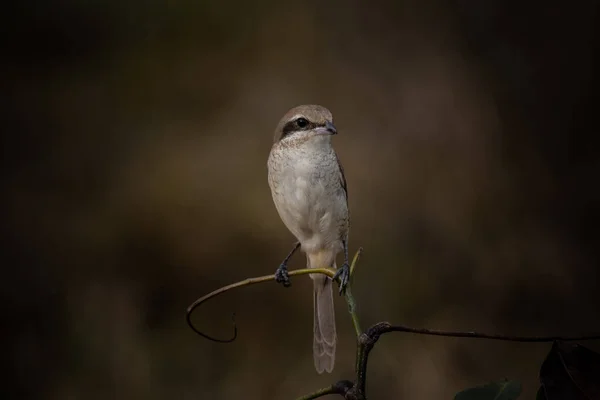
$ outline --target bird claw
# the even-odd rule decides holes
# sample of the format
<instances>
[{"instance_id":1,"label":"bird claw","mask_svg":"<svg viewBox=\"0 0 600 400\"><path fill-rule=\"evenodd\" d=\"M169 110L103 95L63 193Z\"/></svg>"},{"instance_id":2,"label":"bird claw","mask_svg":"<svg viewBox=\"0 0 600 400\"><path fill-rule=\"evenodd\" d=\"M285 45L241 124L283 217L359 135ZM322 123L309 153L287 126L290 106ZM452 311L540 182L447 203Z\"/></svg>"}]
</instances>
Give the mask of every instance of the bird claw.
<instances>
[{"instance_id":1,"label":"bird claw","mask_svg":"<svg viewBox=\"0 0 600 400\"><path fill-rule=\"evenodd\" d=\"M291 282L289 278L287 267L286 265L282 263L277 269L275 273L275 279L277 283L281 283L285 287L289 287L291 286Z\"/></svg>"},{"instance_id":2,"label":"bird claw","mask_svg":"<svg viewBox=\"0 0 600 400\"><path fill-rule=\"evenodd\" d=\"M332 279L335 280L339 278L339 293L340 295L344 294L347 286L349 282L350 274L350 268L348 263L345 263L337 270Z\"/></svg>"}]
</instances>

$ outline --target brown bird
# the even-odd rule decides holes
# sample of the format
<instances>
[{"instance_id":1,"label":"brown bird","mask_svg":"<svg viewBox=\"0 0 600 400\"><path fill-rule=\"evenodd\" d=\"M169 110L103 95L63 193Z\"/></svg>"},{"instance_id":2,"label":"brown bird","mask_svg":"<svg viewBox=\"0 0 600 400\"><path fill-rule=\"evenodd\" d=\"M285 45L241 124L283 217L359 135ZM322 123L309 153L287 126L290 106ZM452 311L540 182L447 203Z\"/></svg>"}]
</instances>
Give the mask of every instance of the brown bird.
<instances>
[{"instance_id":1,"label":"brown bird","mask_svg":"<svg viewBox=\"0 0 600 400\"><path fill-rule=\"evenodd\" d=\"M340 250L344 252L344 264L336 272L334 280L340 277L340 294L344 289L349 278L348 251L349 217L347 188L343 169L331 143L332 136L337 134L330 111L320 105L304 105L293 108L284 115L276 128L274 142L268 160L268 179L276 209L285 225L296 238L298 242L276 271L277 280L289 287L287 263L299 246L306 254L308 268L336 267L336 257ZM334 368L336 344L336 329L331 279L322 274L310 274L314 287L314 328L313 351L315 367L318 373L331 372Z\"/></svg>"}]
</instances>

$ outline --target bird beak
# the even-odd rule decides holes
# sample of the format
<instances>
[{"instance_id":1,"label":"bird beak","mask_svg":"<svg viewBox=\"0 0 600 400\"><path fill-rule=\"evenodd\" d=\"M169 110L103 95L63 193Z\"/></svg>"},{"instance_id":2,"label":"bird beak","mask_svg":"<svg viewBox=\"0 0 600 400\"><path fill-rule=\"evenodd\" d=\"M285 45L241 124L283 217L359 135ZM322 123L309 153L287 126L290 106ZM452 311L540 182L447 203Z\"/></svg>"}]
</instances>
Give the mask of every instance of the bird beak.
<instances>
[{"instance_id":1,"label":"bird beak","mask_svg":"<svg viewBox=\"0 0 600 400\"><path fill-rule=\"evenodd\" d=\"M325 126L327 130L328 131L332 134L337 134L337 130L335 126L334 126L332 122L328 121L327 121Z\"/></svg>"},{"instance_id":2,"label":"bird beak","mask_svg":"<svg viewBox=\"0 0 600 400\"><path fill-rule=\"evenodd\" d=\"M316 129L316 130L318 134L327 135L333 135L337 134L337 130L333 123L329 121L325 122L325 126L321 126Z\"/></svg>"}]
</instances>

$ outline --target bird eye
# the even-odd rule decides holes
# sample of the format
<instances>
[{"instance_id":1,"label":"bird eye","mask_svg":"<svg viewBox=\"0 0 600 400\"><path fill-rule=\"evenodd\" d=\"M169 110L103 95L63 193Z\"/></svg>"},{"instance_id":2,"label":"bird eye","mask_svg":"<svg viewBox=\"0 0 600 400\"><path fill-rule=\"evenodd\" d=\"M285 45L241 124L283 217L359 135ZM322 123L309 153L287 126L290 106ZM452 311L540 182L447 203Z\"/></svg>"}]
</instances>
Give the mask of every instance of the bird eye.
<instances>
[{"instance_id":1,"label":"bird eye","mask_svg":"<svg viewBox=\"0 0 600 400\"><path fill-rule=\"evenodd\" d=\"M308 126L308 121L304 118L298 118L296 121L297 126L300 128L304 128Z\"/></svg>"}]
</instances>

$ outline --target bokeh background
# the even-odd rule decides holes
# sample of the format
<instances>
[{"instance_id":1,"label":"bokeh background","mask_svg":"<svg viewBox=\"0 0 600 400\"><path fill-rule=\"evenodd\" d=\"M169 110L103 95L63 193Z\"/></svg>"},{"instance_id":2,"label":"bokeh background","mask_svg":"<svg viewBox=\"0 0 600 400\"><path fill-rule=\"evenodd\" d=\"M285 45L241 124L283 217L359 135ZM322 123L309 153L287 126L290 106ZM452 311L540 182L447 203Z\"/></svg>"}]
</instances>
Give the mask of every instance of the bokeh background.
<instances>
[{"instance_id":1,"label":"bokeh background","mask_svg":"<svg viewBox=\"0 0 600 400\"><path fill-rule=\"evenodd\" d=\"M333 141L346 170L352 216L351 251L365 247L354 289L363 326L383 320L421 327L535 335L588 333L600 330L598 174L600 165L592 138L596 136L597 2L445 1L438 0L297 2L221 0L179 1L102 1L51 0L9 4L1 16L4 35L3 232L4 254L2 288L4 347L10 371L3 386L4 398L87 399L291 399L353 374L354 333L342 299L336 302L340 341L334 374L318 376L311 365L312 303L310 279L299 277L288 291L273 283L232 291L197 311L195 322L212 335L229 336L234 310L240 331L237 342L223 346L197 337L184 323L185 308L197 297L236 280L272 273L295 241L275 213L266 179L266 163L275 124L290 107L307 102L331 108L340 133ZM507 343L398 334L386 336L373 351L367 385L372 399L448 399L466 387L506 377L524 382L524 399L535 395L539 367L551 345ZM302 255L290 267L304 267Z\"/></svg>"}]
</instances>

